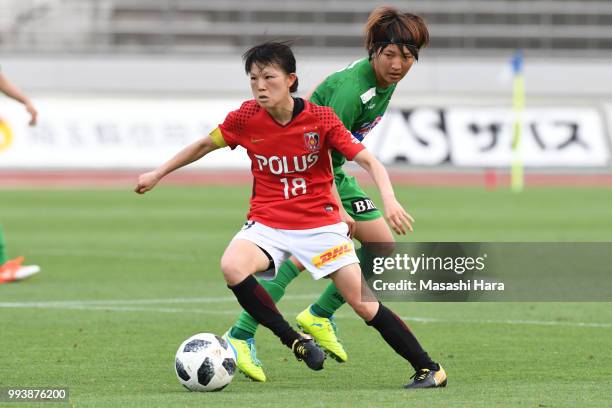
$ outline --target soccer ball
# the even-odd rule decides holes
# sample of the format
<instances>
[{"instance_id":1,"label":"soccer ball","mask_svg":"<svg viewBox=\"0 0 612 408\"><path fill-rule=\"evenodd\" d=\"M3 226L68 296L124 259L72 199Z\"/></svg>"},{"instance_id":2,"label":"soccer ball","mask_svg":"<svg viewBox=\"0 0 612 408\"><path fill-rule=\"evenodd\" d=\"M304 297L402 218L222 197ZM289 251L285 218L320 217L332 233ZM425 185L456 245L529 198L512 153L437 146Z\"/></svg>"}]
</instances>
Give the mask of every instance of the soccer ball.
<instances>
[{"instance_id":1,"label":"soccer ball","mask_svg":"<svg viewBox=\"0 0 612 408\"><path fill-rule=\"evenodd\" d=\"M185 340L177 350L175 361L175 370L180 383L191 391L219 391L226 387L232 380L236 367L236 357L230 345L222 338L212 333L199 333Z\"/></svg>"}]
</instances>

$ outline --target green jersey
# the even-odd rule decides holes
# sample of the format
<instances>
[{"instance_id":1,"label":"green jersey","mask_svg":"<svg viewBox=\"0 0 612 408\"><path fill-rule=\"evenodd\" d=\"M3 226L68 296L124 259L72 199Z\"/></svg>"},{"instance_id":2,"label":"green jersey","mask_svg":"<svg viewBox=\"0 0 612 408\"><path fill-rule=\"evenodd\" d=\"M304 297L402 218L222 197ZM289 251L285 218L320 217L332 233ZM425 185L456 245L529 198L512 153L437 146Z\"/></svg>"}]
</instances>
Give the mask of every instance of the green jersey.
<instances>
[{"instance_id":1,"label":"green jersey","mask_svg":"<svg viewBox=\"0 0 612 408\"><path fill-rule=\"evenodd\" d=\"M396 86L395 84L385 88L377 87L375 73L368 59L366 58L354 62L344 69L329 76L319 85L311 96L310 101L318 105L332 107L346 128L350 130L355 138L361 141L380 121L388 105ZM334 171L339 170L346 161L345 157L337 151L332 151L332 160Z\"/></svg>"}]
</instances>

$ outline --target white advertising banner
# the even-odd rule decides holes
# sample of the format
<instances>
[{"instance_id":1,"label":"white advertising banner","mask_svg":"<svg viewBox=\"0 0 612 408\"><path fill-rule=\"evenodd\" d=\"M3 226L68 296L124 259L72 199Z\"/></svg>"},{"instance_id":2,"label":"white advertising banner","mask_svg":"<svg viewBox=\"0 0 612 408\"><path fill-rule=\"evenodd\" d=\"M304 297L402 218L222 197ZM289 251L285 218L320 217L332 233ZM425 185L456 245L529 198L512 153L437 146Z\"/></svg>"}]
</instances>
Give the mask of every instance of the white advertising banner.
<instances>
[{"instance_id":1,"label":"white advertising banner","mask_svg":"<svg viewBox=\"0 0 612 408\"><path fill-rule=\"evenodd\" d=\"M39 111L39 124L35 127L28 127L28 116L21 105L4 98L0 102L0 168L150 168L159 165L188 144L207 134L220 123L228 112L239 107L240 100L185 100L77 98L58 98L36 99L36 105ZM424 107L404 110L390 109L380 123L365 139L366 146L386 164L406 164L423 166L452 165L463 167L510 167L512 158L513 116L511 110L492 107L459 107L437 108ZM522 116L521 154L524 165L528 167L600 167L609 165L610 149L601 112L597 108L579 107L541 108L526 109ZM190 165L196 167L216 167L249 168L249 160L242 148L232 151L224 148L214 152L208 158ZM612 107L606 107L607 116L612 119Z\"/></svg>"},{"instance_id":2,"label":"white advertising banner","mask_svg":"<svg viewBox=\"0 0 612 408\"><path fill-rule=\"evenodd\" d=\"M532 167L552 166L557 167L576 167L607 166L609 158L609 149L605 134L601 115L596 109L586 108L531 108L522 113L521 124L520 152L524 166ZM510 166L512 161L512 149L514 117L511 111L499 109L476 110L472 109L453 109L448 112L448 128L452 129L450 141L453 154L453 164L460 166Z\"/></svg>"},{"instance_id":3,"label":"white advertising banner","mask_svg":"<svg viewBox=\"0 0 612 408\"><path fill-rule=\"evenodd\" d=\"M450 152L449 136L443 126L444 120L444 112L438 109L421 108L402 111L391 109L386 112L382 120L368 135L364 140L364 144L385 164L402 163L414 165L433 166L449 162Z\"/></svg>"},{"instance_id":4,"label":"white advertising banner","mask_svg":"<svg viewBox=\"0 0 612 408\"><path fill-rule=\"evenodd\" d=\"M3 98L0 108L0 112L4 125L0 125L0 167L21 168L151 168L159 165L188 144L207 134L223 121L228 112L240 107L240 101L234 100L205 101L133 99L36 99L36 106L39 112L39 124L33 128L27 125L29 118L22 106ZM248 168L250 163L245 151L239 148L234 151L223 149L212 152L211 156L190 165L196 167L223 167Z\"/></svg>"},{"instance_id":5,"label":"white advertising banner","mask_svg":"<svg viewBox=\"0 0 612 408\"><path fill-rule=\"evenodd\" d=\"M608 136L608 140L612 147L612 103L608 104L605 104L604 107L605 114L607 121Z\"/></svg>"},{"instance_id":6,"label":"white advertising banner","mask_svg":"<svg viewBox=\"0 0 612 408\"><path fill-rule=\"evenodd\" d=\"M451 108L418 108L407 110L392 110L387 113L379 125L366 139L366 145L385 163L407 163L417 165L428 165L447 164L469 167L510 167L512 160L512 148L514 116L510 109L469 107ZM581 107L563 107L559 108L529 108L521 114L521 136L520 151L523 163L526 167L600 167L609 165L610 151L601 113L598 109Z\"/></svg>"}]
</instances>

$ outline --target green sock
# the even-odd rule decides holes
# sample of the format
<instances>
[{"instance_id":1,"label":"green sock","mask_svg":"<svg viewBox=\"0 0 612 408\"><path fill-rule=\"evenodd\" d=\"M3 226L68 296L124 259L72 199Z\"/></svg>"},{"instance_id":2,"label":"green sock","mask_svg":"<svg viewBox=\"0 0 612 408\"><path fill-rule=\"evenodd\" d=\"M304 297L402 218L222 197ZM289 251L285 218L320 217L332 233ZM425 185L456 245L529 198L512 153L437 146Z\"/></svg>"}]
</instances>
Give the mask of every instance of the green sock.
<instances>
[{"instance_id":1,"label":"green sock","mask_svg":"<svg viewBox=\"0 0 612 408\"><path fill-rule=\"evenodd\" d=\"M5 263L7 259L5 249L4 237L1 225L0 228L0 265L2 265Z\"/></svg>"},{"instance_id":2,"label":"green sock","mask_svg":"<svg viewBox=\"0 0 612 408\"><path fill-rule=\"evenodd\" d=\"M320 317L329 318L346 302L339 292L332 281L317 300L311 307L311 311L316 315ZM361 247L355 251L361 263L363 263L363 251Z\"/></svg>"},{"instance_id":3,"label":"green sock","mask_svg":"<svg viewBox=\"0 0 612 408\"><path fill-rule=\"evenodd\" d=\"M246 331L235 326L234 326L230 329L230 333L231 337L242 340L245 340L253 337L254 336L250 333Z\"/></svg>"},{"instance_id":4,"label":"green sock","mask_svg":"<svg viewBox=\"0 0 612 408\"><path fill-rule=\"evenodd\" d=\"M259 280L259 283L263 286L276 304L282 298L289 283L298 276L300 272L293 262L288 260L281 265L276 276L273 280ZM230 334L235 338L242 340L253 338L259 324L252 316L243 310L235 324L232 328Z\"/></svg>"}]
</instances>

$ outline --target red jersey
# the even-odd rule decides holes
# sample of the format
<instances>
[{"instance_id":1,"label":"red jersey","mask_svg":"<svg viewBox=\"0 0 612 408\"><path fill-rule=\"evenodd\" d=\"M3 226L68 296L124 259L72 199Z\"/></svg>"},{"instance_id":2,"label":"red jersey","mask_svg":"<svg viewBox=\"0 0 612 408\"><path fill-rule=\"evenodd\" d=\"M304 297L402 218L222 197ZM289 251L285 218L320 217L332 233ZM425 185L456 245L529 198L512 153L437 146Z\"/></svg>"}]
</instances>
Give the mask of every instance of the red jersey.
<instances>
[{"instance_id":1,"label":"red jersey","mask_svg":"<svg viewBox=\"0 0 612 408\"><path fill-rule=\"evenodd\" d=\"M315 228L340 222L338 205L331 189L333 177L330 160L329 149L333 148L341 153L349 160L365 148L343 125L331 108L318 106L305 101L304 109L285 126L281 125L274 120L267 111L259 106L254 99L243 103L240 109L229 113L219 128L227 145L233 149L239 145L245 148L251 160L251 169L254 179L248 219L260 222L269 227L292 230Z\"/></svg>"}]
</instances>

